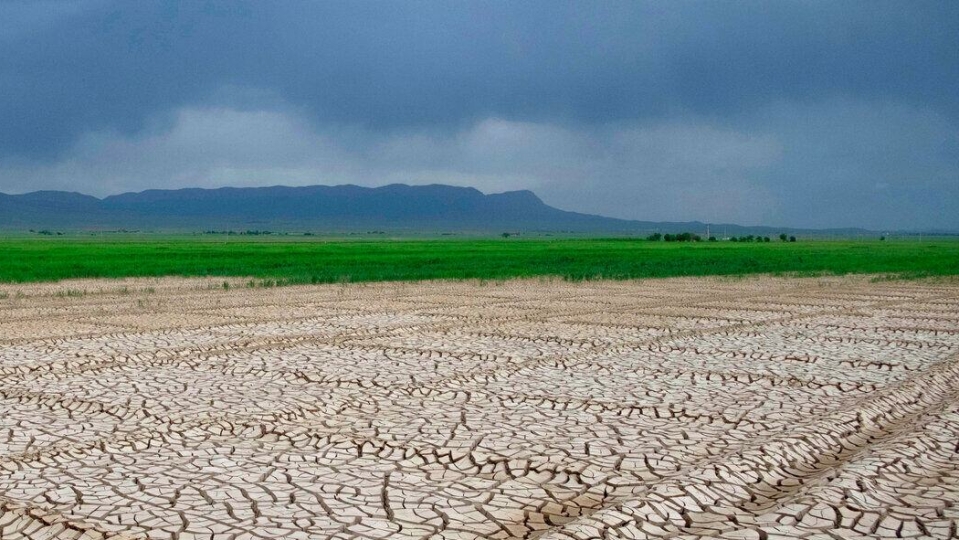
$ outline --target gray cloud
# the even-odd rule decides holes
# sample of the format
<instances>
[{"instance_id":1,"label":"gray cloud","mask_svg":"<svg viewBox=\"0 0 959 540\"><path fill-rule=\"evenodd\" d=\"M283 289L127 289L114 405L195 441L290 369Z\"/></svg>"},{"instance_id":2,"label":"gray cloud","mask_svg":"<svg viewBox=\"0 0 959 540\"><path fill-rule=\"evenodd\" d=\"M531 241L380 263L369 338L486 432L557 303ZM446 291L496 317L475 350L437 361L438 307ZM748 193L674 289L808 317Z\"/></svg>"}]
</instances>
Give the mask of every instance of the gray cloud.
<instances>
[{"instance_id":1,"label":"gray cloud","mask_svg":"<svg viewBox=\"0 0 959 540\"><path fill-rule=\"evenodd\" d=\"M784 2L770 4L686 3L327 3L103 2L0 2L0 58L0 192L54 187L100 194L153 187L328 183L445 182L495 190L530 188L560 207L637 219L695 219L808 226L959 227L959 59L959 5L949 2L872 3Z\"/></svg>"}]
</instances>

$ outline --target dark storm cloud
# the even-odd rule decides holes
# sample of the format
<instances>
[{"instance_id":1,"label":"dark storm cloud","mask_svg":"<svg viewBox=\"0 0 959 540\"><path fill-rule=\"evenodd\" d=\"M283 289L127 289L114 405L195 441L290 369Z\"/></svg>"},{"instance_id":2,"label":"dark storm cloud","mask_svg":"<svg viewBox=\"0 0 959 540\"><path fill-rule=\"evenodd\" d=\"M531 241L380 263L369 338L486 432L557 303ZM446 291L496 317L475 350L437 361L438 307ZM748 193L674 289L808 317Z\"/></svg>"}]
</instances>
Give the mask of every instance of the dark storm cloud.
<instances>
[{"instance_id":1,"label":"dark storm cloud","mask_svg":"<svg viewBox=\"0 0 959 540\"><path fill-rule=\"evenodd\" d=\"M931 216L923 208L956 212L959 108L959 2L656 2L642 3L476 2L253 2L0 2L0 191L75 184L78 190L98 193L193 183L309 182L445 179L500 189L532 187L549 201L571 208L635 218L779 220L797 224L878 224L892 215L896 224L959 226L959 218ZM831 184L833 196L817 198L796 184ZM870 190L851 214L839 194L860 193ZM929 207L928 184L948 196ZM891 161L879 146L902 159L882 168L865 160ZM702 201L727 193L727 203L706 208ZM670 197L667 186L692 193ZM857 138L836 142L834 132Z\"/></svg>"},{"instance_id":2,"label":"dark storm cloud","mask_svg":"<svg viewBox=\"0 0 959 540\"><path fill-rule=\"evenodd\" d=\"M497 3L274 3L128 2L94 4L2 42L0 69L4 99L0 103L0 145L7 152L43 155L65 148L82 131L109 126L127 134L142 129L149 115L189 103L244 99L223 88L257 89L302 109L318 121L353 122L375 127L420 126L451 127L483 117L593 123L662 115L675 110L708 115L730 115L775 100L809 100L837 94L920 103L957 116L959 8L957 4L747 3ZM31 9L55 11L61 7L47 4Z\"/></svg>"}]
</instances>

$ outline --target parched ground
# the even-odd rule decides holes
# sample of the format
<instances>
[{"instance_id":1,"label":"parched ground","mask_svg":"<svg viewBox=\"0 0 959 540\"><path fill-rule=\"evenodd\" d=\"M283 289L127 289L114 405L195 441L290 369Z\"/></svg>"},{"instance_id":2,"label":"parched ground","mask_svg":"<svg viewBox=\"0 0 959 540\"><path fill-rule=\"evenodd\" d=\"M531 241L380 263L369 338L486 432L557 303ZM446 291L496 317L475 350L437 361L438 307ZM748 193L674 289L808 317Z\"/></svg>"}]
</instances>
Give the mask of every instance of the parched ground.
<instances>
[{"instance_id":1,"label":"parched ground","mask_svg":"<svg viewBox=\"0 0 959 540\"><path fill-rule=\"evenodd\" d=\"M478 538L639 538L956 537L959 494L959 282L871 282L866 278L753 278L573 283L539 280L481 283L384 284L248 289L240 282L164 279L0 286L0 539L133 538L169 539Z\"/></svg>"}]
</instances>

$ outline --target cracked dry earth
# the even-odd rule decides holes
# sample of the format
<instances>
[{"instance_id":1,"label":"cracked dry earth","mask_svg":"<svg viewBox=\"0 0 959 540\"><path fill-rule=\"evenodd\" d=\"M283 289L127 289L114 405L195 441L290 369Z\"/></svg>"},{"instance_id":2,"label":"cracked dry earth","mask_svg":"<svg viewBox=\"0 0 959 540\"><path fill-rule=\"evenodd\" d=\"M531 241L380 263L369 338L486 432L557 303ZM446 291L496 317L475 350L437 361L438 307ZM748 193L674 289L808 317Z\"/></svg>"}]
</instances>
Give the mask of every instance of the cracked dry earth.
<instances>
[{"instance_id":1,"label":"cracked dry earth","mask_svg":"<svg viewBox=\"0 0 959 540\"><path fill-rule=\"evenodd\" d=\"M595 538L761 538L954 537L959 513L959 282L879 282L855 278L680 279L639 282L548 282L382 284L223 290L220 281L162 279L0 286L0 462L0 539L133 539L480 538L565 540Z\"/></svg>"}]
</instances>

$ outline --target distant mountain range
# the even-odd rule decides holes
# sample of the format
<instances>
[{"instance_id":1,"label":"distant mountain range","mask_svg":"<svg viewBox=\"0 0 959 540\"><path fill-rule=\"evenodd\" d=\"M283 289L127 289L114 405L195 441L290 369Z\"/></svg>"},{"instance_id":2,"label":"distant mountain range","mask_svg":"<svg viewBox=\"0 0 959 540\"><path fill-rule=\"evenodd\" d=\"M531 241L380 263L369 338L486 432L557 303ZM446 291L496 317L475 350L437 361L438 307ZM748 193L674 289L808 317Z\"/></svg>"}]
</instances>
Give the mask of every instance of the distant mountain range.
<instances>
[{"instance_id":1,"label":"distant mountain range","mask_svg":"<svg viewBox=\"0 0 959 540\"><path fill-rule=\"evenodd\" d=\"M395 233L407 231L442 232L529 232L633 234L655 232L692 232L704 235L707 225L700 222L656 222L625 220L566 211L549 206L530 191L515 191L487 195L473 188L442 185L415 186L394 184L375 188L350 185L328 186L152 190L108 196L102 199L73 192L41 191L17 195L0 194L0 230L139 230L162 231L253 230L331 232L360 231L374 229ZM712 235L801 233L850 235L875 233L860 229L809 230L724 224L711 224Z\"/></svg>"}]
</instances>

